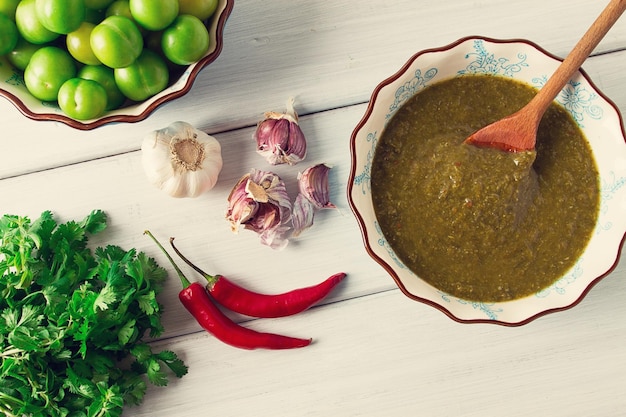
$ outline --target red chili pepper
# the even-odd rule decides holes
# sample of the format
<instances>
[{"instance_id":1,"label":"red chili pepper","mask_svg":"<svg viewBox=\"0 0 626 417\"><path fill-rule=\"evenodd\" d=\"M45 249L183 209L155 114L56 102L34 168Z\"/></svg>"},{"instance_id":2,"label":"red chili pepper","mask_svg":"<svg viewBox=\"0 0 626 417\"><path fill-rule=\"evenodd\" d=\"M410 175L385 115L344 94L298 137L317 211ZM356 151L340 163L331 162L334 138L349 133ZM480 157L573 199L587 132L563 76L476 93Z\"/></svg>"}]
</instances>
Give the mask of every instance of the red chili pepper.
<instances>
[{"instance_id":1,"label":"red chili pepper","mask_svg":"<svg viewBox=\"0 0 626 417\"><path fill-rule=\"evenodd\" d=\"M175 238L170 238L170 243L172 247L182 260L208 280L207 289L217 302L233 311L253 317L268 318L284 317L302 312L326 297L334 288L347 275L343 272L335 274L318 284L279 294L264 294L251 291L238 285L221 275L209 275L191 262L177 249L173 242Z\"/></svg>"},{"instance_id":2,"label":"red chili pepper","mask_svg":"<svg viewBox=\"0 0 626 417\"><path fill-rule=\"evenodd\" d=\"M302 339L275 334L258 332L238 325L229 319L212 301L203 286L198 283L192 283L179 292L179 298L182 303L204 329L225 343L243 349L254 349L258 348L273 349L286 349L304 347L311 343L311 339Z\"/></svg>"},{"instance_id":3,"label":"red chili pepper","mask_svg":"<svg viewBox=\"0 0 626 417\"><path fill-rule=\"evenodd\" d=\"M259 332L240 326L231 320L215 305L204 287L198 283L190 283L168 253L149 231L143 232L149 235L164 253L176 271L184 288L179 293L179 299L184 306L204 329L226 344L243 349L255 349L259 348L272 349L286 349L304 347L310 344L312 340L291 337L270 333Z\"/></svg>"}]
</instances>

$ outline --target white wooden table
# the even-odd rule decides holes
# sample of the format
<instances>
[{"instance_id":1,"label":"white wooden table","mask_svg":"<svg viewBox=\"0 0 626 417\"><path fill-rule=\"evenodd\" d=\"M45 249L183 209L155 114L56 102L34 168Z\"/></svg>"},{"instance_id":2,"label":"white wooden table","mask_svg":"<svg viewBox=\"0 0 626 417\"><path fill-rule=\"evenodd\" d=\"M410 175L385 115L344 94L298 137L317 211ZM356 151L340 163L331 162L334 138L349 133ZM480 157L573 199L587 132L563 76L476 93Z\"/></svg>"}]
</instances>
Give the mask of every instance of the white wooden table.
<instances>
[{"instance_id":1,"label":"white wooden table","mask_svg":"<svg viewBox=\"0 0 626 417\"><path fill-rule=\"evenodd\" d=\"M112 243L145 251L173 272L150 240L141 233L148 228L162 240L175 235L180 249L208 272L221 273L258 291L275 292L312 284L339 270L347 271L348 277L323 305L287 319L258 320L232 315L234 319L254 329L315 338L312 346L294 351L245 351L226 346L200 329L176 299L180 284L173 273L161 297L166 333L154 345L175 350L190 367L189 374L165 388L151 388L142 406L128 409L126 416L434 416L617 416L626 414L626 264L624 260L572 310L548 315L519 328L458 324L435 309L408 299L364 250L358 226L347 204L346 189L349 166L349 136L363 114L373 88L420 49L442 46L466 35L531 39L556 55L564 56L604 7L605 1L573 0L392 1L338 0L330 2L238 0L225 31L225 46L218 60L202 72L189 95L160 108L146 120L135 124L116 124L83 133L61 124L27 120L6 100L0 100L0 212L34 216L51 209L60 220L79 219L97 207L109 213L109 227L94 243ZM251 133L265 110L282 110L288 97L295 97L302 128L309 141L309 154L301 166L275 168L293 191L296 171L316 162L331 163L331 199L339 208L322 212L300 241L279 252L260 245L253 232L231 233L224 216L226 197L237 179L251 168L268 168L263 159L255 153ZM216 136L222 145L225 165L215 190L197 199L172 199L151 186L143 175L139 147L144 134L182 119ZM597 84L626 114L626 20L619 21L583 67Z\"/></svg>"}]
</instances>

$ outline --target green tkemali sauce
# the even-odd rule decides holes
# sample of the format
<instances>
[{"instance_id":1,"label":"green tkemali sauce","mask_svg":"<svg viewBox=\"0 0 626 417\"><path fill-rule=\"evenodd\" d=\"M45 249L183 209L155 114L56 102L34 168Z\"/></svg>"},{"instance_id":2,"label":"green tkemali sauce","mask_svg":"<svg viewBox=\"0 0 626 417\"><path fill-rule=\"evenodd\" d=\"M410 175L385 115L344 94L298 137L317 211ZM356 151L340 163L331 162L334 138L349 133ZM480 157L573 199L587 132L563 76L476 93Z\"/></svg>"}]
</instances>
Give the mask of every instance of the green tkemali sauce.
<instances>
[{"instance_id":1,"label":"green tkemali sauce","mask_svg":"<svg viewBox=\"0 0 626 417\"><path fill-rule=\"evenodd\" d=\"M553 104L542 119L537 138L536 152L511 153L463 144L464 139L480 128L518 110L529 101L537 91L532 87L504 77L481 75L456 77L430 86L410 99L396 112L379 138L373 160L371 185L376 216L385 237L398 257L417 275L440 290L466 300L489 302L504 301L523 297L548 287L571 268L586 247L596 222L599 208L599 176L589 145L573 118L559 105Z\"/></svg>"}]
</instances>

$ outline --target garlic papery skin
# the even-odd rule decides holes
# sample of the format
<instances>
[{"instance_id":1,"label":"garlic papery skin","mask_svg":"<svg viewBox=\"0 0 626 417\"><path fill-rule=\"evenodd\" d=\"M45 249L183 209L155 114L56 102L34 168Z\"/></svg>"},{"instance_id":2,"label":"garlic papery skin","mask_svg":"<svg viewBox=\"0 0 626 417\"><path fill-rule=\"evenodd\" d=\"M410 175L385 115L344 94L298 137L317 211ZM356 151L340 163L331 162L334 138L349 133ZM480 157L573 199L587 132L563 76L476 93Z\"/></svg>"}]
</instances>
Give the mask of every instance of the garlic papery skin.
<instances>
[{"instance_id":1,"label":"garlic papery skin","mask_svg":"<svg viewBox=\"0 0 626 417\"><path fill-rule=\"evenodd\" d=\"M299 193L295 200L292 211L292 224L293 230L291 235L293 238L297 237L305 230L312 226L314 221L315 208L311 202L301 193Z\"/></svg>"},{"instance_id":2,"label":"garlic papery skin","mask_svg":"<svg viewBox=\"0 0 626 417\"><path fill-rule=\"evenodd\" d=\"M228 197L228 206L226 214L226 218L230 223L231 229L234 233L238 233L240 226L252 218L258 209L259 204L253 199L248 196L246 189L250 178L250 174L246 174L236 184L231 191Z\"/></svg>"},{"instance_id":3,"label":"garlic papery skin","mask_svg":"<svg viewBox=\"0 0 626 417\"><path fill-rule=\"evenodd\" d=\"M310 167L298 174L298 183L300 192L316 209L337 208L334 204L329 201L329 186L328 177L331 166L321 163Z\"/></svg>"},{"instance_id":4,"label":"garlic papery skin","mask_svg":"<svg viewBox=\"0 0 626 417\"><path fill-rule=\"evenodd\" d=\"M257 143L257 152L261 155L272 165L285 164L294 165L303 160L306 155L307 144L306 139L298 123L298 117L293 105L293 99L290 99L287 104L287 110L285 113L271 112L265 112L265 119L258 124L253 136Z\"/></svg>"},{"instance_id":5,"label":"garlic papery skin","mask_svg":"<svg viewBox=\"0 0 626 417\"><path fill-rule=\"evenodd\" d=\"M284 183L280 177L274 173L257 170L253 170L250 174L244 175L233 188L228 198L228 207L226 213L226 218L230 223L232 232L237 233L240 227L256 232L260 237L261 243L276 249L283 249L288 244L287 233L290 229L291 214L292 206Z\"/></svg>"},{"instance_id":6,"label":"garlic papery skin","mask_svg":"<svg viewBox=\"0 0 626 417\"><path fill-rule=\"evenodd\" d=\"M212 189L216 184L223 165L220 143L215 138L183 121L177 121L162 129L153 131L144 137L141 147L143 168L148 179L151 183L171 196L179 198L188 197L196 197Z\"/></svg>"},{"instance_id":7,"label":"garlic papery skin","mask_svg":"<svg viewBox=\"0 0 626 417\"><path fill-rule=\"evenodd\" d=\"M249 219L243 228L256 232L259 236L261 243L274 249L283 249L288 243L287 234L291 227L283 222L283 213L278 206L268 203L262 203L253 217Z\"/></svg>"}]
</instances>

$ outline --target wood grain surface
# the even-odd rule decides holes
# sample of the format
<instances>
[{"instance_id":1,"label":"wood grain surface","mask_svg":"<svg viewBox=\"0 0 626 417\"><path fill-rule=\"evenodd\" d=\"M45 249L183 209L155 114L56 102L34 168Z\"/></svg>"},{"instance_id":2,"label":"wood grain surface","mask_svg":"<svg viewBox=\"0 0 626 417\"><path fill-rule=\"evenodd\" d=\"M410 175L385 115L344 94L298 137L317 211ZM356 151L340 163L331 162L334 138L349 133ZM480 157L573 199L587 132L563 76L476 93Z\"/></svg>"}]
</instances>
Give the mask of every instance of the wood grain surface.
<instances>
[{"instance_id":1,"label":"wood grain surface","mask_svg":"<svg viewBox=\"0 0 626 417\"><path fill-rule=\"evenodd\" d=\"M142 123L109 125L85 133L53 122L35 122L22 116L8 100L0 100L0 212L33 216L51 209L60 220L78 219L97 207L109 213L109 228L94 239L93 245L111 243L143 250L174 272L142 231L149 229L162 241L175 235L177 246L207 272L224 274L257 291L278 292L315 283L340 270L349 276L323 304L295 317L259 321L231 314L232 318L254 329L314 338L312 346L294 351L245 351L226 346L201 330L178 302L179 282L172 273L163 293L165 335L151 343L178 352L190 367L189 374L165 388L151 388L142 406L127 409L124 416L432 416L564 416L621 416L626 411L626 264L624 260L573 309L541 318L519 328L458 324L437 310L406 298L390 278L365 252L359 229L347 203L346 191L350 160L348 142L376 84L397 71L411 55L423 49L442 46L468 35L530 39L558 56L565 56L605 5L604 1L573 0L389 1L335 1L331 2L238 0L226 26L224 50L215 63L204 69L188 95L161 107ZM313 227L281 252L266 248L251 231L232 234L224 217L227 196L237 179L252 168L268 168L256 152L252 134L264 111L283 110L288 97L295 97L303 131L309 142L308 158L300 165L274 168L294 194L298 172L315 163L325 162L333 166L330 175L331 199L339 208L320 212ZM145 134L182 119L214 135L222 145L225 164L216 189L196 199L172 199L151 186L142 172L140 145ZM583 67L599 88L626 113L626 20L618 21ZM201 279L188 268L182 269L194 279Z\"/></svg>"}]
</instances>

